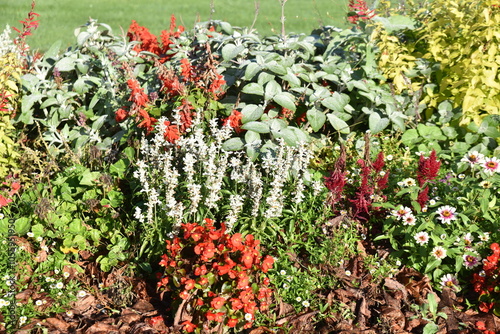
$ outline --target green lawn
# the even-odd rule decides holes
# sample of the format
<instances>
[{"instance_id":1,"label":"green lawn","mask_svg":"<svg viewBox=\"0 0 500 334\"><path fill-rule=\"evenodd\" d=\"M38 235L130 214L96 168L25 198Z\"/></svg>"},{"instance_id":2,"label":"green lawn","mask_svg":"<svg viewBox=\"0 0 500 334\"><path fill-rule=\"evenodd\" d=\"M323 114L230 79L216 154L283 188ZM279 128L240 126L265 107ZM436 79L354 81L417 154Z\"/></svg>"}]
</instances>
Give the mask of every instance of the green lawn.
<instances>
[{"instance_id":1,"label":"green lawn","mask_svg":"<svg viewBox=\"0 0 500 334\"><path fill-rule=\"evenodd\" d=\"M121 26L126 31L131 21L135 19L138 23L147 27L155 34L168 27L171 14L175 14L179 23L190 29L196 21L205 21L210 19L211 11L210 0L77 0L38 0L35 11L40 14L40 27L28 41L32 47L44 50L57 40L62 40L65 46L72 44L74 40L73 29L87 22L89 17L111 25L116 34L120 32ZM285 6L286 26L287 32L309 33L313 29L323 25L345 26L345 14L348 0L288 0ZM215 11L211 18L228 21L234 26L250 26L254 18L255 6L252 0L213 0ZM281 9L279 0L261 0L259 13L255 27L261 34L269 35L281 31L280 18ZM24 19L30 8L31 0L0 0L0 31L7 24L13 26L20 27L19 20Z\"/></svg>"}]
</instances>

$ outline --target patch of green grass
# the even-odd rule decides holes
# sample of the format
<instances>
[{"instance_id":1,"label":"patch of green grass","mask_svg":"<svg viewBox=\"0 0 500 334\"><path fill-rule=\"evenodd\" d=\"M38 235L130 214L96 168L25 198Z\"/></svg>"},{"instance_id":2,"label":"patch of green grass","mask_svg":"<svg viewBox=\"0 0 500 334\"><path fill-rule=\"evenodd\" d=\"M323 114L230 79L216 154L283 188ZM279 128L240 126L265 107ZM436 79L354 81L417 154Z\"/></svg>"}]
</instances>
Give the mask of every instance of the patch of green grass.
<instances>
[{"instance_id":1,"label":"patch of green grass","mask_svg":"<svg viewBox=\"0 0 500 334\"><path fill-rule=\"evenodd\" d=\"M111 26L117 35L122 27L126 31L132 20L136 20L139 24L147 27L152 32L157 34L164 29L168 29L171 13L177 17L178 23L190 28L198 21L206 21L210 19L224 20L235 26L250 26L254 20L255 6L254 1L244 0L213 0L213 14L210 0L191 0L177 1L155 0L87 0L83 1L65 0L39 0L36 5L35 12L39 13L39 28L28 40L28 44L35 49L45 50L57 40L62 40L64 47L73 44L75 40L73 32L75 28L86 23L90 17ZM290 0L285 4L286 32L309 33L314 29L322 25L346 26L345 17L347 5L347 0ZM254 27L263 35L269 35L281 32L281 8L279 0L261 0L258 17ZM19 20L23 20L30 10L31 0L0 0L0 32L6 24L20 28Z\"/></svg>"}]
</instances>

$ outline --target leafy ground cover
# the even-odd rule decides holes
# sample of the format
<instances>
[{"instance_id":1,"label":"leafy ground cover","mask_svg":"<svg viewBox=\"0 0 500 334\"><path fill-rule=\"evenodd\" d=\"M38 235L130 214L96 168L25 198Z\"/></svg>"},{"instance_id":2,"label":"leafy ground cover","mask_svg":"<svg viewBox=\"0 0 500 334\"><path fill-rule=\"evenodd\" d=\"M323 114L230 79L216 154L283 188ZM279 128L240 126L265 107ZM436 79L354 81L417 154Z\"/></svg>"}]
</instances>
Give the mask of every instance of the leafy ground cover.
<instances>
[{"instance_id":1,"label":"leafy ground cover","mask_svg":"<svg viewBox=\"0 0 500 334\"><path fill-rule=\"evenodd\" d=\"M172 16L168 27L156 35L135 21L124 36L116 35L108 25L92 20L75 30L75 42L70 49L56 43L43 54L31 53L27 40L39 24L35 1L22 26L1 34L0 63L5 64L0 73L0 150L2 186L0 197L0 266L5 274L0 281L0 330L11 333L96 333L101 332L146 333L494 333L499 331L500 298L499 271L500 126L494 79L481 80L497 60L497 35L483 26L500 18L497 5L476 1L477 14L457 3L447 20L471 31L486 32L482 39L470 39L458 31L453 50L461 50L461 57L442 58L451 41L427 29L442 18L442 1L391 9L388 2L371 9L361 0L349 3L349 30L324 25L305 35L281 33L265 37L250 29L235 27L222 20L207 21L188 30ZM489 67L466 82L455 80L456 65L486 61L475 49L488 50ZM490 97L467 109L471 92ZM387 57L406 64L399 69Z\"/></svg>"}]
</instances>

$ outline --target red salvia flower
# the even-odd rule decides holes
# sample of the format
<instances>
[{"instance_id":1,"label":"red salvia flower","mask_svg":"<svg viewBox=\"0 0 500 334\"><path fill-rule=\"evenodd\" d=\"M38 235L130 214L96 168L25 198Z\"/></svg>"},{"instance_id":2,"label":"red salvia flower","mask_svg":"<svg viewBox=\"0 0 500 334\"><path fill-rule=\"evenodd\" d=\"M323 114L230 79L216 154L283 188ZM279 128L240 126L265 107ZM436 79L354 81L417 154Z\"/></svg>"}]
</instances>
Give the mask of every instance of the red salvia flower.
<instances>
[{"instance_id":1,"label":"red salvia flower","mask_svg":"<svg viewBox=\"0 0 500 334\"><path fill-rule=\"evenodd\" d=\"M175 143L180 137L180 134L178 126L170 123L169 121L164 121L164 125L166 126L164 134L165 141L166 140L171 143Z\"/></svg>"},{"instance_id":2,"label":"red salvia flower","mask_svg":"<svg viewBox=\"0 0 500 334\"><path fill-rule=\"evenodd\" d=\"M128 111L122 107L117 110L115 114L115 118L116 122L121 122L125 120L128 116Z\"/></svg>"},{"instance_id":3,"label":"red salvia flower","mask_svg":"<svg viewBox=\"0 0 500 334\"><path fill-rule=\"evenodd\" d=\"M132 91L129 100L136 104L136 105L140 107L144 107L149 101L149 97L148 96L144 91L137 80L132 78L127 81L127 84Z\"/></svg>"},{"instance_id":4,"label":"red salvia flower","mask_svg":"<svg viewBox=\"0 0 500 334\"><path fill-rule=\"evenodd\" d=\"M229 117L224 119L223 121L223 125L226 126L226 125L232 127L235 131L238 134L246 130L241 129L242 123L242 116L241 112L237 110L233 110L230 116Z\"/></svg>"}]
</instances>

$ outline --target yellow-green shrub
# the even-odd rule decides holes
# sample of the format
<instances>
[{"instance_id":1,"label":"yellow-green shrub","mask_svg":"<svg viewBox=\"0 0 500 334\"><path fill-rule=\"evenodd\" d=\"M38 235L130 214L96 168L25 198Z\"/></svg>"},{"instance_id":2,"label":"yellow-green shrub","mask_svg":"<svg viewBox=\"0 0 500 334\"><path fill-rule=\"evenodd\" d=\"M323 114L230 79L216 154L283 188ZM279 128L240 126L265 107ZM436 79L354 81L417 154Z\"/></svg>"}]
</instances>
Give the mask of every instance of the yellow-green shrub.
<instances>
[{"instance_id":1,"label":"yellow-green shrub","mask_svg":"<svg viewBox=\"0 0 500 334\"><path fill-rule=\"evenodd\" d=\"M0 179L3 179L7 174L16 173L18 166L16 161L19 157L19 146L15 140L15 130L11 123L11 119L15 114L19 99L19 89L23 68L21 60L15 46L9 38L9 30L8 27L0 37Z\"/></svg>"},{"instance_id":2,"label":"yellow-green shrub","mask_svg":"<svg viewBox=\"0 0 500 334\"><path fill-rule=\"evenodd\" d=\"M485 116L500 113L500 85L497 71L500 64L500 9L494 0L434 0L424 8L414 12L414 16L421 25L411 32L412 37L407 40L403 37L390 34L381 27L376 28L374 36L377 40L380 49L379 64L388 81L393 83L396 92L422 90L423 101L427 106L429 114L444 100L450 100L454 107L460 107L463 113L460 124L465 126L472 121L479 124ZM418 58L431 65L424 72L416 65Z\"/></svg>"}]
</instances>

